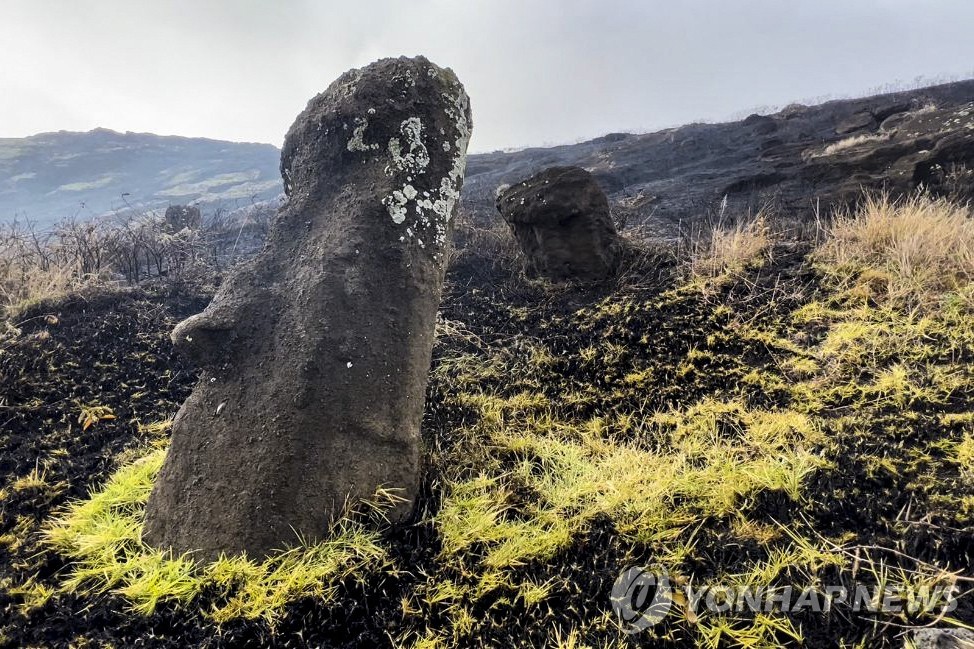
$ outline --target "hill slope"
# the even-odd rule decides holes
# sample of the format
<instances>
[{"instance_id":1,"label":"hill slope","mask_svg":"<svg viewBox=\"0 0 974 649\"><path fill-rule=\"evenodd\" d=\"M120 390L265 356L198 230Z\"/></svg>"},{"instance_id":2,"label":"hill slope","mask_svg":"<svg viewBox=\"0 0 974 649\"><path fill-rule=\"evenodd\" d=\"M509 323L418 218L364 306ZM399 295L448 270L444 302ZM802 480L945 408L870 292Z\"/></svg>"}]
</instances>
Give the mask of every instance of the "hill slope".
<instances>
[{"instance_id":1,"label":"hill slope","mask_svg":"<svg viewBox=\"0 0 974 649\"><path fill-rule=\"evenodd\" d=\"M550 165L578 165L592 171L609 195L618 216L632 223L649 223L661 235L674 234L680 224L715 209L725 198L735 211L754 210L770 202L784 215L799 216L857 196L863 187L905 192L922 185L967 199L974 182L974 84L974 80L866 98L834 101L812 107L793 105L771 116L753 115L742 121L717 124L693 124L643 135L616 133L578 144L469 155L464 197L467 208L483 218L494 218L493 197L498 185L516 182ZM0 222L21 214L46 223L74 214L97 215L124 206L123 192L129 201L151 209L175 203L201 202L206 206L236 207L275 197L282 191L278 169L279 150L272 146L97 130L86 133L49 133L22 139L0 139Z\"/></svg>"},{"instance_id":2,"label":"hill slope","mask_svg":"<svg viewBox=\"0 0 974 649\"><path fill-rule=\"evenodd\" d=\"M773 115L753 115L742 121L717 124L693 124L643 135L616 133L575 145L470 156L464 189L467 205L479 213L493 212L493 198L497 185L516 182L549 165L580 165L593 173L609 196L618 215L632 222L648 222L662 233L672 233L680 222L686 222L716 208L726 196L733 212L773 203L780 215L801 216L816 207L845 202L859 195L862 188L887 188L895 192L910 191L920 184L947 193L962 193L974 186L970 171L974 166L974 81L964 81L922 89L851 100L839 100L812 107L793 105Z\"/></svg>"},{"instance_id":3,"label":"hill slope","mask_svg":"<svg viewBox=\"0 0 974 649\"><path fill-rule=\"evenodd\" d=\"M206 206L236 207L250 204L252 198L267 201L282 191L278 167L279 153L275 146L263 144L234 143L198 138L168 137L97 129L87 133L62 132L41 134L21 139L0 139L0 222L20 216L46 224L71 215L95 216L126 207L125 200L145 210L181 203L199 202Z\"/></svg>"}]
</instances>

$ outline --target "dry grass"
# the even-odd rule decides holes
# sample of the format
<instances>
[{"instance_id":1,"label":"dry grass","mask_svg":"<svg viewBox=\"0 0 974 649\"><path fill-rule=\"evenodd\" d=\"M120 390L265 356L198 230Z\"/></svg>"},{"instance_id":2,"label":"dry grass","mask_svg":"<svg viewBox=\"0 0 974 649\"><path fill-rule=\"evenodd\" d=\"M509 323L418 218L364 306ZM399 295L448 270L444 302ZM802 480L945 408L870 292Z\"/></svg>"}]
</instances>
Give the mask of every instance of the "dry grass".
<instances>
[{"instance_id":1,"label":"dry grass","mask_svg":"<svg viewBox=\"0 0 974 649\"><path fill-rule=\"evenodd\" d=\"M519 263L517 245L509 228L498 219L485 221L468 211L462 209L455 218L449 263L452 265L469 261L480 263L488 259L493 266L511 269L516 268Z\"/></svg>"},{"instance_id":2,"label":"dry grass","mask_svg":"<svg viewBox=\"0 0 974 649\"><path fill-rule=\"evenodd\" d=\"M47 228L32 222L0 223L0 304L11 318L34 304L62 297L94 285L125 284L133 286L152 278L162 278L175 285L187 282L201 284L210 282L221 268L227 267L248 252L237 253L237 243L244 230L249 238L261 239L267 226L256 211L236 221L218 210L198 227L178 230L160 214L132 211L90 220L69 218Z\"/></svg>"},{"instance_id":3,"label":"dry grass","mask_svg":"<svg viewBox=\"0 0 974 649\"><path fill-rule=\"evenodd\" d=\"M948 294L964 299L968 306L974 306L974 293L970 290L974 273L974 221L969 207L921 195L894 202L884 196L868 198L860 210L840 214L831 227L827 239L815 254L820 267L846 290L856 284L869 285L871 294L878 294L896 305L927 306L938 303Z\"/></svg>"},{"instance_id":4,"label":"dry grass","mask_svg":"<svg viewBox=\"0 0 974 649\"><path fill-rule=\"evenodd\" d=\"M815 155L815 157L831 156L846 150L868 142L876 142L889 139L888 134L865 134L848 137L828 145L821 153Z\"/></svg>"},{"instance_id":5,"label":"dry grass","mask_svg":"<svg viewBox=\"0 0 974 649\"><path fill-rule=\"evenodd\" d=\"M772 238L764 213L759 213L755 219L741 221L732 226L725 226L719 223L707 234L699 238L691 244L688 265L688 271L691 282L702 285L721 284L724 280L741 274L751 267L761 265L771 248Z\"/></svg>"},{"instance_id":6,"label":"dry grass","mask_svg":"<svg viewBox=\"0 0 974 649\"><path fill-rule=\"evenodd\" d=\"M0 304L9 316L15 316L32 305L63 297L99 282L99 278L94 275L86 275L82 273L78 263L74 262L40 265L29 263L23 263L19 260L5 257L0 250Z\"/></svg>"}]
</instances>

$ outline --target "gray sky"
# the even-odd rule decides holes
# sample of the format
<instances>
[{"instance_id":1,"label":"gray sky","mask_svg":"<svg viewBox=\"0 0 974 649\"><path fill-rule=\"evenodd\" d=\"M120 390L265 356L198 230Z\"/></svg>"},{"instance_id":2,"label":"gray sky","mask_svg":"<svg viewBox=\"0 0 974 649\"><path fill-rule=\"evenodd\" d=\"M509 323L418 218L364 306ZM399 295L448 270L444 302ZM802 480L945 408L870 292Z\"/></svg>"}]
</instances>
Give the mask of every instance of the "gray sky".
<instances>
[{"instance_id":1,"label":"gray sky","mask_svg":"<svg viewBox=\"0 0 974 649\"><path fill-rule=\"evenodd\" d=\"M648 131L700 119L724 120L756 108L830 96L858 95L896 81L910 85L916 77L939 78L974 77L974 0L397 0L0 0L0 137L19 137L43 131L106 128L279 144L291 122L309 99L345 70L385 56L422 54L455 70L471 95L475 124L472 150L570 142L614 131Z\"/></svg>"}]
</instances>

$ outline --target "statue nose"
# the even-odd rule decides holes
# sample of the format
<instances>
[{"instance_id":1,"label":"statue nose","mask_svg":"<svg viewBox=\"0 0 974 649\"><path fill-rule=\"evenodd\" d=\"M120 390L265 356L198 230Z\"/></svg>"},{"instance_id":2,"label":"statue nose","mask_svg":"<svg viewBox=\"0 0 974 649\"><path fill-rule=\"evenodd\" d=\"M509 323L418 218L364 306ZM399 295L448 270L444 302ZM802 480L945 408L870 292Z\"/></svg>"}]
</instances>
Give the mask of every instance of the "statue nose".
<instances>
[{"instance_id":1,"label":"statue nose","mask_svg":"<svg viewBox=\"0 0 974 649\"><path fill-rule=\"evenodd\" d=\"M207 366L225 359L230 348L230 344L236 336L236 324L233 318L209 310L194 315L179 323L171 333L171 339L177 351L185 355L200 366Z\"/></svg>"}]
</instances>

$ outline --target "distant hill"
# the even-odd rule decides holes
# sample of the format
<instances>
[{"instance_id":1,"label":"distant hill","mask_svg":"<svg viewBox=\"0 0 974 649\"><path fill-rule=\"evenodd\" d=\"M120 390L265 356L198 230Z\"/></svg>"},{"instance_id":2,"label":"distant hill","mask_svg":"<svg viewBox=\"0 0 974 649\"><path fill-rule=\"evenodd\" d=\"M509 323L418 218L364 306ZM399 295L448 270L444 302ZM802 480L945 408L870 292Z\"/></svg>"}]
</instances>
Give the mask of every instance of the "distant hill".
<instances>
[{"instance_id":1,"label":"distant hill","mask_svg":"<svg viewBox=\"0 0 974 649\"><path fill-rule=\"evenodd\" d=\"M818 106L792 105L772 115L752 115L741 121L716 124L692 124L648 134L615 133L577 144L470 155L464 189L464 206L484 220L498 218L492 204L497 186L517 182L551 165L578 165L592 172L609 196L617 216L633 224L648 224L661 236L672 236L682 224L727 205L732 212L753 211L770 204L778 214L803 218L813 211L849 201L865 188L902 193L921 186L943 193L959 193L961 198L974 197L974 80L858 99L832 101ZM95 215L126 207L125 202L151 209L175 203L195 203L232 209L279 196L281 189L276 146L116 132L99 129L86 133L48 133L21 139L0 139L0 223L20 214L43 223L76 214Z\"/></svg>"},{"instance_id":2,"label":"distant hill","mask_svg":"<svg viewBox=\"0 0 974 649\"><path fill-rule=\"evenodd\" d=\"M921 187L964 200L974 199L974 79L873 97L832 101L816 106L793 104L772 115L753 115L736 122L688 125L648 134L615 133L578 144L476 155L469 158L463 196L467 210L495 218L494 197L497 186L517 182L550 165L578 165L590 171L608 194L617 217L632 224L646 224L659 236L673 236L684 225L727 207L729 214L750 213L769 205L778 215L807 221L817 208L826 214L831 206L847 204L861 196L863 190L886 190L895 196Z\"/></svg>"},{"instance_id":3,"label":"distant hill","mask_svg":"<svg viewBox=\"0 0 974 649\"><path fill-rule=\"evenodd\" d=\"M279 150L268 144L233 143L215 140L136 133L119 133L104 129L97 129L86 133L68 132L45 133L19 139L0 139L0 221L9 221L16 217L27 218L45 224L70 216L95 216L127 207L126 202L143 209L163 208L171 204L200 203L203 207L220 205L231 209L249 205L253 199L268 200L280 194Z\"/></svg>"}]
</instances>

